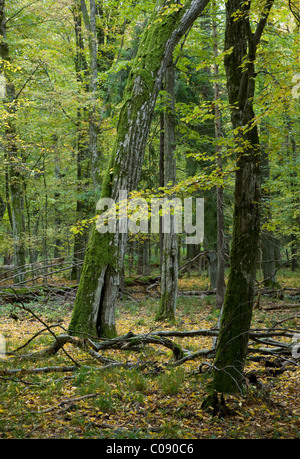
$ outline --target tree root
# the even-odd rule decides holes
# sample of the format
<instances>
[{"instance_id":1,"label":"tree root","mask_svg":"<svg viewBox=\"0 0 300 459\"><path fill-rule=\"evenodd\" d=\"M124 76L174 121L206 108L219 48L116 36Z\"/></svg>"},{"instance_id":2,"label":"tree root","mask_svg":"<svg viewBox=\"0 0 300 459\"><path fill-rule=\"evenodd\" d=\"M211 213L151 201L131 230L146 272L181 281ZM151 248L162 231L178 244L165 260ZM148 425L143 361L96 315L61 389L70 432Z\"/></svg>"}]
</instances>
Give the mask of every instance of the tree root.
<instances>
[{"instance_id":1,"label":"tree root","mask_svg":"<svg viewBox=\"0 0 300 459\"><path fill-rule=\"evenodd\" d=\"M224 418L229 416L233 416L236 414L234 410L230 409L226 404L225 401L224 396L221 392L221 394L215 391L212 391L205 399L202 404L201 407L204 411L209 412L213 417Z\"/></svg>"}]
</instances>

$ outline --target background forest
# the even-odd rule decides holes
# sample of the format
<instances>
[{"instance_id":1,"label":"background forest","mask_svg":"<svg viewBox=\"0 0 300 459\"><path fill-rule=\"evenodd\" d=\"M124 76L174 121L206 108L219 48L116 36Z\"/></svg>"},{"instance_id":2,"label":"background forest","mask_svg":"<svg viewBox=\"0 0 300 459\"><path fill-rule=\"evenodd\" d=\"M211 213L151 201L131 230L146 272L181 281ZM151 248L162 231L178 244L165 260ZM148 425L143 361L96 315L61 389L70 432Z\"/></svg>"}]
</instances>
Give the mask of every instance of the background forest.
<instances>
[{"instance_id":1,"label":"background forest","mask_svg":"<svg viewBox=\"0 0 300 459\"><path fill-rule=\"evenodd\" d=\"M149 19L154 10L155 1L18 0L0 1L0 257L0 283L2 332L35 314L58 320L68 328L76 292L82 275L82 266L96 214L96 205L105 188L115 141L127 83L145 30L150 29ZM225 44L226 11L224 2L211 1L182 37L173 52L173 74L168 73L156 100L139 182L132 196L141 197L161 196L164 190L182 199L189 196L204 198L204 239L202 244L186 244L186 233L176 236L176 279L165 279L163 272L165 248L162 234L139 233L128 237L118 298L117 331L143 333L164 323L167 331L179 326L183 330L205 318L205 328L217 327L228 277L235 198L234 191L237 168L236 158L247 148L247 144L236 146L237 129L232 125L232 110L225 66L232 51ZM292 304L292 311L299 306L300 179L300 10L297 2L275 0L255 52L255 91L252 100L256 113L251 122L259 132L261 159L261 210L258 266L255 275L257 323L271 326L271 319L265 320L266 308L279 308L282 300ZM91 423L92 437L98 428L111 430L107 417L99 423L98 414L121 412L111 390L137 392L143 396L126 400L128 418L136 406L145 411L148 404L157 408L158 398L176 395L185 384L183 370L164 382L161 374L155 400L150 401L146 377L155 373L153 367L143 376L119 374L126 387L121 389L109 375L105 381L107 397L103 394ZM77 387L77 400L96 398L94 389L88 395L82 389L83 382L88 380L95 389L97 383L96 376L81 369L72 387ZM183 418L183 407L189 402L184 398L169 426L165 426L161 437L189 435L187 426L179 433L175 427ZM163 281L174 286L178 310L168 317L161 301L164 292ZM300 314L282 316L277 310L272 323L286 322L289 341L296 334ZM299 406L290 432L279 426L281 413L276 428L260 436L295 436L299 426ZM201 413L202 432L214 431L213 436L240 436L226 424L227 431L220 433ZM258 25L265 1L251 1L251 24ZM162 344L173 352L176 361L184 358L183 350L166 341ZM166 16L178 11L183 7L180 2L166 2ZM79 420L70 436L86 436ZM158 427L152 419L148 435L160 435ZM23 436L19 426L14 428L2 435ZM168 122L174 127L174 138L167 142ZM169 416L170 406L165 404L159 415ZM243 61L241 73L251 66L250 58ZM193 380L186 393L193 394L197 383ZM15 330L12 334L17 342L23 338ZM53 412L45 398L45 413ZM121 428L116 435L127 436L128 431ZM250 419L254 409L247 398ZM52 301L50 310L46 309L48 299ZM112 364L108 358L100 363ZM12 340L11 351L17 343ZM16 422L14 413L10 422Z\"/></svg>"},{"instance_id":2,"label":"background forest","mask_svg":"<svg viewBox=\"0 0 300 459\"><path fill-rule=\"evenodd\" d=\"M24 4L12 1L6 4L6 24L9 59L5 61L5 71L15 91L13 103L9 108L2 97L1 186L1 251L4 265L13 262L14 250L22 251L24 264L63 258L76 265L81 259L86 243L85 228L93 217L114 136L123 91L143 26L153 6L153 2L131 3L106 2L96 10L97 64L94 70L89 46L91 26L85 27L79 2L34 2ZM210 5L177 48L175 54L176 139L177 189L179 196L193 195L207 196L212 205L204 211L207 219L207 250L216 250L216 182L224 188L225 236L228 245L232 220L234 165L232 135L223 65L224 55L224 7L220 3L217 8ZM296 269L299 240L299 122L298 74L299 70L299 30L286 2L275 5L257 57L256 111L265 161L263 169L263 234L269 242L261 243L262 264L290 261L292 268ZM157 103L139 187L141 191L157 191L160 185L160 115L164 107L163 90ZM136 237L129 245L127 268L148 272L158 265L157 240ZM218 104L221 114L221 136L216 138L214 126L214 85L217 81L219 86ZM199 249L182 244L181 260L192 258L199 253ZM91 71L96 71L97 84L93 88ZM222 173L216 158L221 149ZM21 222L13 227L12 215ZM10 136L5 133L14 129L13 144ZM96 156L93 136L97 136ZM95 111L96 115L91 123L90 114ZM76 267L70 275L75 276Z\"/></svg>"}]
</instances>

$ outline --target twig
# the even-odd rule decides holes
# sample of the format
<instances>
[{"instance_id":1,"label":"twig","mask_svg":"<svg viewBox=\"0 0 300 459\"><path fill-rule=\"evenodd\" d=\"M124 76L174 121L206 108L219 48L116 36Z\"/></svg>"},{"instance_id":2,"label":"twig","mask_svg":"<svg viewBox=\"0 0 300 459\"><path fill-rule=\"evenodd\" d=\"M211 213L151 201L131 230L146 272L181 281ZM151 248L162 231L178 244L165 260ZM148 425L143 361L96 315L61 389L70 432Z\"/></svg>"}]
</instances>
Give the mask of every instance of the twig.
<instances>
[{"instance_id":1,"label":"twig","mask_svg":"<svg viewBox=\"0 0 300 459\"><path fill-rule=\"evenodd\" d=\"M50 328L54 328L59 327L65 330L60 324L54 324L49 326L47 327L49 328L45 328L39 331L35 334L25 343L17 348L13 351L7 352L7 355L13 355L22 349L23 349L26 347L36 338Z\"/></svg>"},{"instance_id":2,"label":"twig","mask_svg":"<svg viewBox=\"0 0 300 459\"><path fill-rule=\"evenodd\" d=\"M59 407L63 407L64 405L68 405L84 399L93 398L97 397L100 393L94 393L92 394L87 394L79 397L75 397L71 399L65 400L59 403L58 406L53 406L43 410L39 412L41 413L47 413L52 411L58 408ZM66 409L68 409L67 407Z\"/></svg>"},{"instance_id":3,"label":"twig","mask_svg":"<svg viewBox=\"0 0 300 459\"><path fill-rule=\"evenodd\" d=\"M283 323L290 320L294 319L298 317L300 317L300 313L297 313L293 315L276 322L275 322L271 328L274 328Z\"/></svg>"},{"instance_id":4,"label":"twig","mask_svg":"<svg viewBox=\"0 0 300 459\"><path fill-rule=\"evenodd\" d=\"M42 384L40 383L36 383L25 381L21 379L12 378L8 378L1 376L0 375L0 379L4 381L7 381L21 383L25 385L32 386L39 386Z\"/></svg>"},{"instance_id":5,"label":"twig","mask_svg":"<svg viewBox=\"0 0 300 459\"><path fill-rule=\"evenodd\" d=\"M259 286L263 284L268 280L272 278L277 272L279 270L284 266L290 262L291 261L287 261L283 263L278 266L271 275L259 282L256 281L256 286Z\"/></svg>"},{"instance_id":6,"label":"twig","mask_svg":"<svg viewBox=\"0 0 300 459\"><path fill-rule=\"evenodd\" d=\"M39 317L29 308L25 306L23 302L19 298L19 297L14 288L12 289L20 302L22 306L17 306L31 314L40 322L44 325L44 326L50 333L55 339L58 345L61 346L61 344L58 338L48 325ZM70 360L78 367L80 366L73 358L64 348L62 345L62 349L63 351Z\"/></svg>"}]
</instances>

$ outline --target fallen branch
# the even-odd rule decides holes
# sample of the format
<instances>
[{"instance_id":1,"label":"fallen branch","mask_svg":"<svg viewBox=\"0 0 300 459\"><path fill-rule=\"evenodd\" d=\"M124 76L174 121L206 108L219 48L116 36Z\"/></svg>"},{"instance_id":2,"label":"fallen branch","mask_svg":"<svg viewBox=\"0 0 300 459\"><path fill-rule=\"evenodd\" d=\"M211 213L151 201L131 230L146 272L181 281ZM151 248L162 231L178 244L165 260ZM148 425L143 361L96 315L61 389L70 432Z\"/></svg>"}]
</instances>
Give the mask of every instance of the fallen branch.
<instances>
[{"instance_id":1,"label":"fallen branch","mask_svg":"<svg viewBox=\"0 0 300 459\"><path fill-rule=\"evenodd\" d=\"M87 352L94 358L104 364L121 364L121 363L105 357L98 352L110 349L117 349L124 350L135 349L148 344L160 345L172 350L175 361L187 360L191 359L191 355L186 353L179 345L167 337L176 337L180 338L191 337L217 337L219 333L219 329L199 329L194 330L179 331L175 330L171 331L152 331L146 334L135 335L132 331L126 334L112 339L103 339L99 342L95 341L96 339L87 338L81 339L65 333L59 335L55 335L55 341L46 349L21 356L24 358L29 358L53 356L68 343L72 344ZM267 344L271 346L280 346L283 348L289 345L273 340L269 338L281 338L283 337L292 339L297 330L283 329L252 329L249 335L251 340L255 341L261 344ZM214 349L201 351L195 354L201 355L203 353L212 352ZM22 349L26 346L23 345L9 354L16 354L17 350ZM47 325L46 330L50 331L50 327ZM32 341L32 337L26 344ZM35 337L39 336L38 332Z\"/></svg>"},{"instance_id":2,"label":"fallen branch","mask_svg":"<svg viewBox=\"0 0 300 459\"><path fill-rule=\"evenodd\" d=\"M188 361L197 359L197 358L205 356L206 357L210 357L210 358L214 357L215 353L215 349L205 349L192 353L190 353L186 355L172 364L172 366L178 366Z\"/></svg>"},{"instance_id":3,"label":"fallen branch","mask_svg":"<svg viewBox=\"0 0 300 459\"><path fill-rule=\"evenodd\" d=\"M14 355L19 351L22 349L23 349L28 345L36 338L42 334L50 328L55 328L59 327L65 330L60 324L54 324L49 326L48 326L41 330L40 330L35 334L25 343L17 348L13 351L9 352L7 352L7 355Z\"/></svg>"},{"instance_id":4,"label":"fallen branch","mask_svg":"<svg viewBox=\"0 0 300 459\"><path fill-rule=\"evenodd\" d=\"M30 374L46 373L57 372L73 372L79 370L78 366L74 365L72 366L52 366L24 369L26 368L4 369L0 369L0 375L7 376L13 374L19 374L23 375ZM131 362L115 362L110 364L99 367L91 366L81 366L89 370L99 371L103 371L109 369L117 367L129 368L130 369L135 368L141 365L141 363Z\"/></svg>"},{"instance_id":5,"label":"fallen branch","mask_svg":"<svg viewBox=\"0 0 300 459\"><path fill-rule=\"evenodd\" d=\"M69 405L85 399L98 397L97 396L101 393L95 393L91 394L87 394L79 397L75 397L67 400L64 400L57 405L59 406L53 406L43 410L39 412L41 413L47 413L52 411L60 407L64 407L65 405ZM68 409L68 408L69 407L65 408Z\"/></svg>"},{"instance_id":6,"label":"fallen branch","mask_svg":"<svg viewBox=\"0 0 300 459\"><path fill-rule=\"evenodd\" d=\"M57 335L52 330L56 325L49 326L24 304L15 291L16 296L21 304L20 308L28 312L44 326L43 330L37 333L26 343L8 354L16 355L19 350L23 349L38 336L43 332L47 331L53 336L54 340L47 349L39 350L25 355L17 356L25 359L38 358L53 356L62 349L69 359L75 364L71 366L59 366L25 369L21 368L0 370L0 375L40 373L59 372L72 372L78 370L81 366L68 353L64 347L67 343L79 348L102 365L93 367L87 365L82 367L99 371L120 367L125 368L136 368L144 366L146 362L127 362L117 361L102 355L101 352L109 349L132 350L138 350L145 345L157 345L172 350L174 361L167 363L171 366L178 366L188 361L204 357L213 358L215 354L215 349L203 349L193 352L183 349L170 338L175 337L180 338L201 336L215 338L219 335L219 329L201 329L180 331L176 330L164 331L152 330L148 333L137 335L131 332L113 339L96 338L85 336L81 338L64 333ZM293 337L297 331L288 329L276 329L251 329L249 334L251 339L248 349L248 353L283 356L291 355ZM277 338L290 338L290 344L280 342ZM299 307L300 303L291 305L282 305L273 309L280 309L285 306ZM253 343L259 346L252 348Z\"/></svg>"},{"instance_id":7,"label":"fallen branch","mask_svg":"<svg viewBox=\"0 0 300 459\"><path fill-rule=\"evenodd\" d=\"M17 293L15 291L16 296L18 297L18 301L20 302L22 306L18 305L18 307L28 312L35 317L38 321L44 325L44 326L55 339L57 343L56 342L56 347L54 343L50 355L54 355L55 354L54 350L57 348L58 349L62 348L66 356L78 367L79 365L68 352L64 349L63 344L61 344L60 338L58 338L48 325L38 316L29 308L25 306L23 302L19 298Z\"/></svg>"},{"instance_id":8,"label":"fallen branch","mask_svg":"<svg viewBox=\"0 0 300 459\"><path fill-rule=\"evenodd\" d=\"M294 319L298 317L300 317L300 313L297 313L293 315L282 319L279 321L275 322L271 328L275 328L279 325L287 321Z\"/></svg>"},{"instance_id":9,"label":"fallen branch","mask_svg":"<svg viewBox=\"0 0 300 459\"><path fill-rule=\"evenodd\" d=\"M262 310L279 310L284 309L282 310L291 309L300 308L300 303L294 303L290 304L283 304L278 306L264 307L263 306Z\"/></svg>"},{"instance_id":10,"label":"fallen branch","mask_svg":"<svg viewBox=\"0 0 300 459\"><path fill-rule=\"evenodd\" d=\"M198 330L176 331L159 331L155 332L155 335L160 336L167 336L186 337L191 337L198 336L211 337L218 336L220 330L216 329L196 329Z\"/></svg>"},{"instance_id":11,"label":"fallen branch","mask_svg":"<svg viewBox=\"0 0 300 459\"><path fill-rule=\"evenodd\" d=\"M3 375L17 374L19 373L23 375L28 374L44 373L57 372L72 372L79 369L78 368L77 366L73 365L74 366L53 366L34 368L24 369L26 368L6 369L2 369L0 370L0 374Z\"/></svg>"},{"instance_id":12,"label":"fallen branch","mask_svg":"<svg viewBox=\"0 0 300 459\"><path fill-rule=\"evenodd\" d=\"M179 345L168 339L161 336L156 333L154 335L150 334L136 335L130 332L128 334L118 338L102 342L97 344L93 343L94 347L97 351L106 349L110 348L129 349L138 346L148 344L154 344L161 345L168 348L172 350L175 361L180 360L183 356L183 351Z\"/></svg>"},{"instance_id":13,"label":"fallen branch","mask_svg":"<svg viewBox=\"0 0 300 459\"><path fill-rule=\"evenodd\" d=\"M215 290L211 290L197 291L199 290L193 291L180 291L179 289L178 294L180 296L188 296L193 297L198 296L215 295L216 293L216 291Z\"/></svg>"}]
</instances>

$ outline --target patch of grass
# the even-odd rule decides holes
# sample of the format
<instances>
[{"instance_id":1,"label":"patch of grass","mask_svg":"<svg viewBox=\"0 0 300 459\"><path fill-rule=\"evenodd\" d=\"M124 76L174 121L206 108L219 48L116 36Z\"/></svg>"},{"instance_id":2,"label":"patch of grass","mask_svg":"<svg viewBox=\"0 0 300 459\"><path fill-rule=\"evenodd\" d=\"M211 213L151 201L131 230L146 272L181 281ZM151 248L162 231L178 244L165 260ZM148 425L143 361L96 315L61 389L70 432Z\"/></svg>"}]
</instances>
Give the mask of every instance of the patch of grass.
<instances>
[{"instance_id":1,"label":"patch of grass","mask_svg":"<svg viewBox=\"0 0 300 459\"><path fill-rule=\"evenodd\" d=\"M104 392L96 397L93 402L93 406L97 408L102 412L107 413L111 412L115 409L116 405L116 401L113 397L109 388L107 388Z\"/></svg>"},{"instance_id":2,"label":"patch of grass","mask_svg":"<svg viewBox=\"0 0 300 459\"><path fill-rule=\"evenodd\" d=\"M158 376L157 380L158 386L160 391L165 395L173 396L178 394L179 392L183 390L183 385L185 380L185 376L184 372L182 368L173 369L162 374Z\"/></svg>"},{"instance_id":3,"label":"patch of grass","mask_svg":"<svg viewBox=\"0 0 300 459\"><path fill-rule=\"evenodd\" d=\"M178 309L182 310L185 315L190 315L194 313L196 308L197 309L198 309L200 305L200 301L201 301L198 296L192 297L194 296L189 297L179 296L177 300L177 305Z\"/></svg>"},{"instance_id":4,"label":"patch of grass","mask_svg":"<svg viewBox=\"0 0 300 459\"><path fill-rule=\"evenodd\" d=\"M145 393L148 391L149 383L148 379L139 371L133 370L132 370L128 373L127 380L127 385L128 389L132 392L138 392Z\"/></svg>"}]
</instances>

